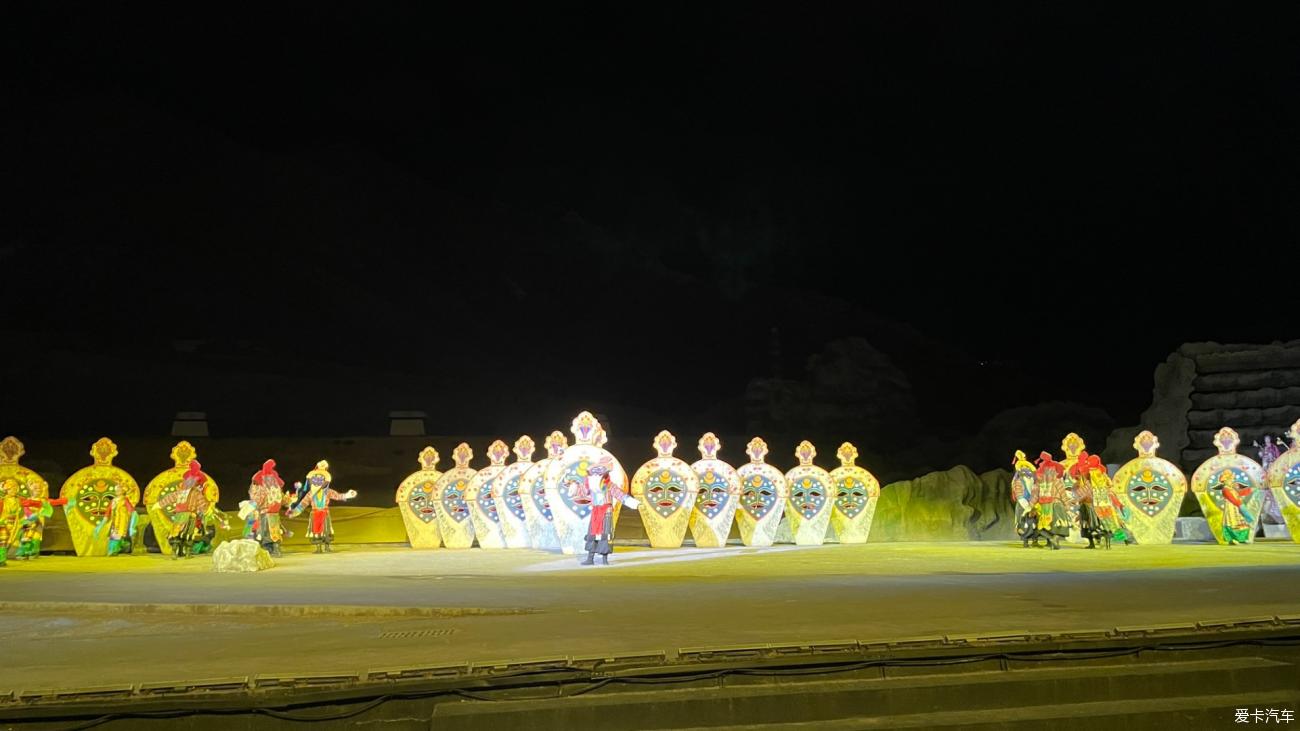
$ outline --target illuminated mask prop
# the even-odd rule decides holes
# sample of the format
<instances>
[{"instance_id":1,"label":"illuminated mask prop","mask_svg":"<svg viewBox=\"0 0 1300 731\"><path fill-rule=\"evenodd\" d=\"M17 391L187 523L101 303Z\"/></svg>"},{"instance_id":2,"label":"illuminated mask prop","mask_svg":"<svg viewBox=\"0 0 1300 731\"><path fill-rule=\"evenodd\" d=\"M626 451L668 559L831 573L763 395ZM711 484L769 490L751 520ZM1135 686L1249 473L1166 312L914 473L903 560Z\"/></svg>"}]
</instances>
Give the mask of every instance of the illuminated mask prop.
<instances>
[{"instance_id":1,"label":"illuminated mask prop","mask_svg":"<svg viewBox=\"0 0 1300 731\"><path fill-rule=\"evenodd\" d=\"M652 547L676 548L682 545L699 489L699 478L687 463L673 456L677 443L675 437L666 430L660 432L652 443L658 455L641 466L632 478L632 496L640 501L639 511Z\"/></svg>"},{"instance_id":2,"label":"illuminated mask prop","mask_svg":"<svg viewBox=\"0 0 1300 731\"><path fill-rule=\"evenodd\" d=\"M527 525L527 531L530 547L551 550L560 548L559 539L553 522L553 518L546 486L546 473L551 464L561 457L567 448L567 439L563 433L557 430L552 432L545 441L546 457L530 466L521 477L520 488L520 498Z\"/></svg>"},{"instance_id":3,"label":"illuminated mask prop","mask_svg":"<svg viewBox=\"0 0 1300 731\"><path fill-rule=\"evenodd\" d=\"M505 460L509 455L509 448L502 440L496 440L489 445L487 452L490 464L477 472L468 484L465 495L468 504L476 538L480 547L487 549L496 549L506 547L500 523L500 515L493 493L495 480L505 468Z\"/></svg>"},{"instance_id":4,"label":"illuminated mask prop","mask_svg":"<svg viewBox=\"0 0 1300 731\"><path fill-rule=\"evenodd\" d=\"M815 447L805 439L794 451L800 464L785 474L789 492L786 509L794 542L798 545L820 545L824 543L832 511L831 486L832 482L829 473L813 464L816 453Z\"/></svg>"},{"instance_id":5,"label":"illuminated mask prop","mask_svg":"<svg viewBox=\"0 0 1300 731\"><path fill-rule=\"evenodd\" d=\"M748 546L771 546L785 509L788 490L786 479L780 470L764 461L769 448L762 438L755 437L747 445L746 452L751 460L737 470L740 481L740 502L736 514L738 529L743 543Z\"/></svg>"},{"instance_id":6,"label":"illuminated mask prop","mask_svg":"<svg viewBox=\"0 0 1300 731\"><path fill-rule=\"evenodd\" d=\"M1224 530L1225 523L1243 524L1248 531L1247 542L1251 542L1263 511L1264 494L1266 482L1263 468L1257 462L1236 452L1241 439L1236 431L1224 426L1216 434L1213 441L1219 452L1202 463L1192 475L1191 486L1212 533L1221 545L1229 542ZM1225 505L1225 489L1231 490L1242 505ZM1225 522L1225 513L1233 519Z\"/></svg>"},{"instance_id":7,"label":"illuminated mask prop","mask_svg":"<svg viewBox=\"0 0 1300 731\"><path fill-rule=\"evenodd\" d=\"M1278 505L1293 541L1300 543L1300 421L1296 421L1287 432L1291 439L1289 448L1272 461L1266 473L1266 483Z\"/></svg>"},{"instance_id":8,"label":"illuminated mask prop","mask_svg":"<svg viewBox=\"0 0 1300 731\"><path fill-rule=\"evenodd\" d=\"M1121 467L1116 473L1113 483L1122 503L1130 509L1129 527L1137 541L1142 544L1171 543L1177 518L1183 497L1187 489L1187 480L1181 471L1173 464L1155 455L1160 443L1151 431L1143 431L1136 438L1133 444L1139 455Z\"/></svg>"},{"instance_id":9,"label":"illuminated mask prop","mask_svg":"<svg viewBox=\"0 0 1300 731\"><path fill-rule=\"evenodd\" d=\"M513 448L516 458L515 462L505 467L492 481L493 499L496 505L499 525L505 546L509 548L529 548L529 538L523 491L523 477L533 467L532 456L536 446L531 437L524 435L517 439Z\"/></svg>"},{"instance_id":10,"label":"illuminated mask prop","mask_svg":"<svg viewBox=\"0 0 1300 731\"><path fill-rule=\"evenodd\" d=\"M837 451L841 464L830 472L830 481L834 491L834 502L831 517L831 524L837 540L841 543L865 543L868 538L880 493L879 482L869 471L855 464L859 451L850 443L844 442Z\"/></svg>"},{"instance_id":11,"label":"illuminated mask prop","mask_svg":"<svg viewBox=\"0 0 1300 731\"><path fill-rule=\"evenodd\" d=\"M436 469L441 455L431 446L426 446L418 455L420 469L407 476L397 488L395 500L402 518L411 547L420 549L437 548L442 544L438 515L437 483L443 474Z\"/></svg>"},{"instance_id":12,"label":"illuminated mask prop","mask_svg":"<svg viewBox=\"0 0 1300 731\"><path fill-rule=\"evenodd\" d=\"M134 478L123 470L111 464L118 453L117 446L105 436L96 442L89 451L94 461L92 465L78 470L64 482L59 496L68 499L65 511L77 556L107 556L109 531L107 524L114 501L121 499L123 508L138 504L141 496L140 489Z\"/></svg>"},{"instance_id":13,"label":"illuminated mask prop","mask_svg":"<svg viewBox=\"0 0 1300 731\"><path fill-rule=\"evenodd\" d=\"M438 515L438 522L443 544L447 548L471 548L475 538L475 527L470 515L470 507L466 499L467 488L477 472L468 466L474 454L468 444L461 442L453 451L454 468L444 473L435 483L434 494L437 501Z\"/></svg>"},{"instance_id":14,"label":"illuminated mask prop","mask_svg":"<svg viewBox=\"0 0 1300 731\"><path fill-rule=\"evenodd\" d=\"M722 444L712 432L702 436L696 445L702 458L690 466L699 481L699 489L689 524L691 534L696 547L716 547L725 545L739 504L740 488L740 478L735 468L718 457Z\"/></svg>"},{"instance_id":15,"label":"illuminated mask prop","mask_svg":"<svg viewBox=\"0 0 1300 731\"><path fill-rule=\"evenodd\" d=\"M5 484L11 481L15 484L17 497L27 499L40 499L49 497L48 483L37 473L21 465L19 460L25 452L25 447L16 437L9 436L0 441L0 484Z\"/></svg>"}]
</instances>

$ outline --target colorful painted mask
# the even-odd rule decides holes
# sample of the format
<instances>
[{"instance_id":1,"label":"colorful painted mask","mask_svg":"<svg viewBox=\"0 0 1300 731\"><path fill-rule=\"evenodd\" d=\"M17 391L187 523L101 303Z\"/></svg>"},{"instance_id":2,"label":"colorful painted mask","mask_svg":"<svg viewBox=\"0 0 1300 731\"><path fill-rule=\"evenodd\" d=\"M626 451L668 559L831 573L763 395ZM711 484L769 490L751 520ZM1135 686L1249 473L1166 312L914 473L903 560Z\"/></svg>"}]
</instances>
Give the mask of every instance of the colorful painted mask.
<instances>
[{"instance_id":1,"label":"colorful painted mask","mask_svg":"<svg viewBox=\"0 0 1300 731\"><path fill-rule=\"evenodd\" d=\"M832 510L832 503L830 499L830 487L832 483L829 473L812 463L817 451L809 441L802 441L795 451L799 464L785 475L790 492L786 510L794 542L799 545L821 545L825 540Z\"/></svg>"},{"instance_id":2,"label":"colorful painted mask","mask_svg":"<svg viewBox=\"0 0 1300 731\"><path fill-rule=\"evenodd\" d=\"M844 442L837 451L841 464L830 472L831 483L836 491L831 517L831 525L837 540L842 543L861 543L867 540L873 522L880 491L879 481L868 470L855 464L859 451L850 443Z\"/></svg>"},{"instance_id":3,"label":"colorful painted mask","mask_svg":"<svg viewBox=\"0 0 1300 731\"><path fill-rule=\"evenodd\" d=\"M448 482L442 491L441 505L442 513L458 523L462 523L470 517L468 504L465 498L465 492L469 481L462 479L456 479Z\"/></svg>"},{"instance_id":4,"label":"colorful painted mask","mask_svg":"<svg viewBox=\"0 0 1300 731\"><path fill-rule=\"evenodd\" d=\"M407 533L408 541L413 548L438 548L441 544L441 530L439 524L439 496L437 485L443 474L436 469L441 457L432 446L426 446L420 453L418 459L421 469L407 476L398 487L396 499Z\"/></svg>"},{"instance_id":5,"label":"colorful painted mask","mask_svg":"<svg viewBox=\"0 0 1300 731\"><path fill-rule=\"evenodd\" d=\"M748 546L769 546L773 543L784 512L789 491L785 476L780 470L764 462L768 449L767 444L761 438L755 437L747 444L746 452L751 460L736 470L740 483L739 508L736 513L736 520L742 542Z\"/></svg>"},{"instance_id":6,"label":"colorful painted mask","mask_svg":"<svg viewBox=\"0 0 1300 731\"><path fill-rule=\"evenodd\" d=\"M108 556L108 530L102 529L105 521L110 519L115 499L123 499L132 506L139 504L141 492L135 480L127 472L111 464L118 453L116 445L107 438L102 438L93 445L90 452L95 464L78 470L61 487L60 497L68 499L65 511L77 556Z\"/></svg>"},{"instance_id":7,"label":"colorful painted mask","mask_svg":"<svg viewBox=\"0 0 1300 731\"><path fill-rule=\"evenodd\" d=\"M1159 442L1153 433L1144 430L1133 442L1139 456L1120 467L1113 480L1122 503L1129 508L1130 518L1129 526L1138 542L1145 544L1168 543L1172 541L1175 523L1183 497L1187 489L1187 480L1180 470L1170 462L1156 456Z\"/></svg>"},{"instance_id":8,"label":"colorful painted mask","mask_svg":"<svg viewBox=\"0 0 1300 731\"><path fill-rule=\"evenodd\" d=\"M672 455L678 443L671 433L665 430L660 432L652 443L658 455L639 468L632 480L632 496L641 501L639 510L653 547L679 547L684 539L699 488L699 478L689 465Z\"/></svg>"},{"instance_id":9,"label":"colorful painted mask","mask_svg":"<svg viewBox=\"0 0 1300 731\"><path fill-rule=\"evenodd\" d=\"M407 497L407 504L413 517L425 524L437 522L437 510L436 503L433 498L434 488L434 482L427 480L413 486Z\"/></svg>"}]
</instances>

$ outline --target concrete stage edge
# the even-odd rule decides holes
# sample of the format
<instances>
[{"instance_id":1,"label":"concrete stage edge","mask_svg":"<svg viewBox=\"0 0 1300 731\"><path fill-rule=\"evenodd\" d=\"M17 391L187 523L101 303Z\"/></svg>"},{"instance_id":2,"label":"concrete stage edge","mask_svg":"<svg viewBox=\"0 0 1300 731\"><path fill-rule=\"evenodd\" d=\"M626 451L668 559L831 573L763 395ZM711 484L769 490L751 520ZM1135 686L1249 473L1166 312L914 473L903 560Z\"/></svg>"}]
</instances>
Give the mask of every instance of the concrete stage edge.
<instances>
[{"instance_id":1,"label":"concrete stage edge","mask_svg":"<svg viewBox=\"0 0 1300 731\"><path fill-rule=\"evenodd\" d=\"M711 668L737 678L759 666L843 667L845 699L899 686L899 671L879 670L906 657L962 657L961 664L1002 662L985 655L1089 648L1116 653L1083 674L1118 691L1115 678L1132 671L1153 689L1168 675L1172 687L1232 688L1238 681L1279 703L1300 686L1290 642L1300 630L1300 546L1278 541L1231 547L1212 545L1128 546L1095 552L1073 547L1054 552L987 543L655 550L620 547L610 567L579 567L575 558L535 551L435 551L349 546L332 555L288 554L273 571L238 575L209 573L205 559L174 561L155 555L96 560L51 556L3 569L5 623L0 628L0 719L14 723L50 713L93 714L229 707L308 705L339 709L365 697L393 711L394 691L407 689L424 699L457 698L457 704L421 700L415 712L427 729L435 712L453 727L492 718L496 730L517 727L504 705L475 706L462 694L472 688L510 693L511 678L548 678L548 692L574 684L603 683L580 694L589 701L549 707L557 724L579 719L601 704L622 708L611 728L676 728L635 723L639 699L605 688L612 671L632 677L681 673L681 700L728 693L737 680L697 672ZM1153 659L1154 646L1222 638L1226 633L1255 642L1236 654L1206 646L1176 662ZM775 689L767 688L749 701L729 700L738 717L762 705ZM907 727L904 708L880 706L880 713ZM1140 671L1118 667L1128 655L1156 665ZM912 725L945 725L933 707ZM700 724L715 728L719 719L697 703ZM950 676L961 686L996 676ZM1160 695L1190 713L1187 696ZM112 727L131 728L127 720L104 718ZM1048 668L1051 657L1024 662ZM650 681L626 681L626 692ZM1073 677L1064 669L1052 687ZM944 698L966 697L951 688Z\"/></svg>"}]
</instances>

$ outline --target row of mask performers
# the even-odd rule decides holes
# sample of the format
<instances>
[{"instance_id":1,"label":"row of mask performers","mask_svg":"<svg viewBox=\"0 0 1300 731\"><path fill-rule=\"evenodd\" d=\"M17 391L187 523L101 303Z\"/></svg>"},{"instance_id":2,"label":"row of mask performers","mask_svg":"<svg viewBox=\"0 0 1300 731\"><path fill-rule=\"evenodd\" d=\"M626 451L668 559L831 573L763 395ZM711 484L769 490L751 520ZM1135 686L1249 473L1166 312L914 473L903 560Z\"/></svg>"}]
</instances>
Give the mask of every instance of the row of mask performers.
<instances>
[{"instance_id":1,"label":"row of mask performers","mask_svg":"<svg viewBox=\"0 0 1300 731\"><path fill-rule=\"evenodd\" d=\"M798 465L786 473L765 462L769 447L758 437L747 444L748 463L736 468L719 457L722 443L710 432L698 440L700 459L690 464L674 456L678 440L663 430L651 444L656 454L629 477L618 460L606 450L604 430L590 412L581 412L570 425L574 443L557 429L545 441L545 457L534 462L535 441L523 435L514 444L515 461L507 464L510 448L499 439L487 447L488 466L471 469L472 449L463 442L452 451L453 469L438 471L439 453L429 446L418 455L421 468L403 481L395 494L412 548L523 548L558 549L567 554L608 554L608 543L623 507L638 511L652 547L680 548L689 530L696 547L725 546L734 521L744 545L771 546L785 520L794 544L821 545L831 530L841 543L866 542L881 489L875 477L855 463L858 451L847 442L837 451L841 464L830 472L814 464L816 449L806 440L796 450Z\"/></svg>"},{"instance_id":2,"label":"row of mask performers","mask_svg":"<svg viewBox=\"0 0 1300 731\"><path fill-rule=\"evenodd\" d=\"M1015 504L1017 529L1024 546L1044 544L1056 550L1063 540L1087 540L1089 549L1101 545L1109 548L1112 542L1151 544L1171 543L1189 480L1175 464L1157 456L1159 440L1151 431L1142 431L1132 443L1138 455L1111 474L1097 455L1090 455L1078 434L1067 434L1061 445L1065 457L1059 461L1045 451L1031 464L1022 450L1015 453L1010 495ZM1300 431L1300 420L1289 429L1293 440L1287 452L1272 456L1267 467L1236 451L1241 441L1236 431L1224 426L1213 438L1219 452L1202 463L1191 476L1191 488L1214 538L1223 545L1253 543L1263 513L1269 509L1282 517L1293 539L1300 543L1300 446L1295 437Z\"/></svg>"}]
</instances>

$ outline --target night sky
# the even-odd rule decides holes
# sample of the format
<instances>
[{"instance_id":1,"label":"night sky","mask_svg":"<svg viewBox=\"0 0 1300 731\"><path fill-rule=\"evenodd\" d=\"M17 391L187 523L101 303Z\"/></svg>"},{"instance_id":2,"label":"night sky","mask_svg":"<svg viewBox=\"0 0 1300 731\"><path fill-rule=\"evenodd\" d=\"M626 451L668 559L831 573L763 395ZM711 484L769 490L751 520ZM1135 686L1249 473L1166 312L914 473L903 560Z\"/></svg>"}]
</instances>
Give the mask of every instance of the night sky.
<instances>
[{"instance_id":1,"label":"night sky","mask_svg":"<svg viewBox=\"0 0 1300 731\"><path fill-rule=\"evenodd\" d=\"M923 431L969 434L1004 407L1063 400L1104 408L1117 424L1133 423L1150 401L1153 368L1183 341L1266 342L1298 337L1294 276L1300 165L1298 19L1243 15L1237 6L1163 12L1080 4L903 3L818 11L679 4L444 13L431 4L335 9L325 2L246 12L222 5L208 12L37 3L3 10L5 195L0 241L7 384L22 378L36 387L4 390L5 433L162 429L178 408L221 412L220 379L249 370L311 380L314 403L266 392L227 407L259 415L246 429L272 434L296 412L361 409L345 397L361 380L386 382L373 414L318 420L324 431L366 430L386 408L426 408L437 434L546 424L591 403L641 430L660 419L679 428L743 429L745 384L757 377L803 378L808 360L838 337L862 336L908 378ZM144 361L159 374L147 392L125 374Z\"/></svg>"}]
</instances>

